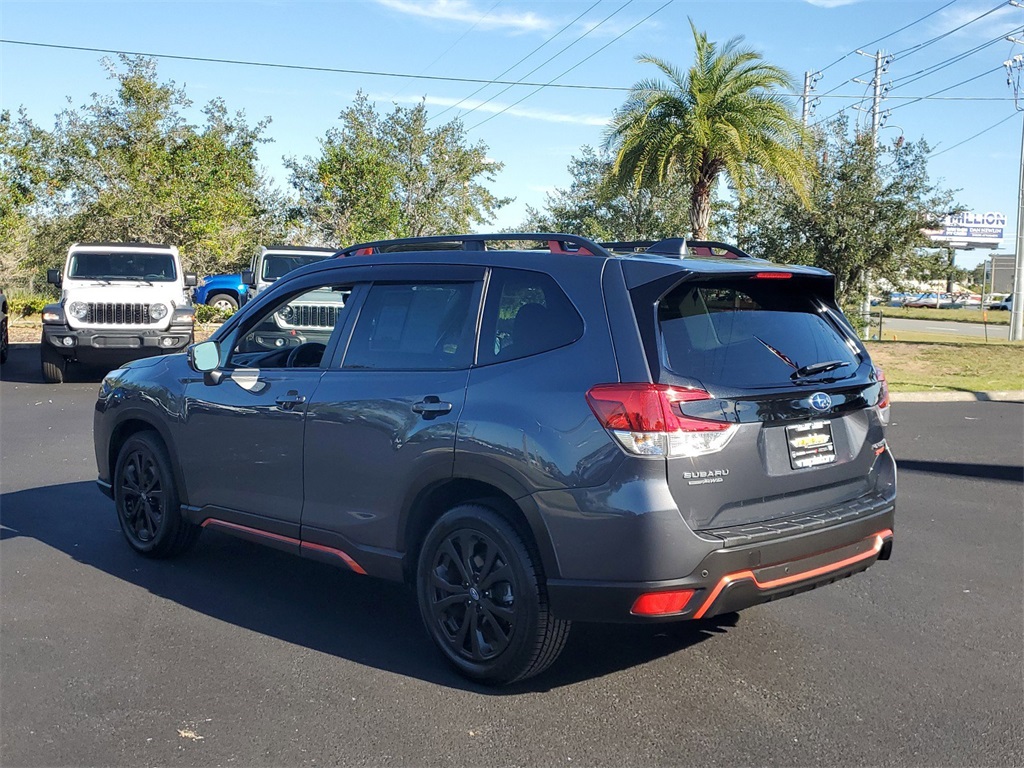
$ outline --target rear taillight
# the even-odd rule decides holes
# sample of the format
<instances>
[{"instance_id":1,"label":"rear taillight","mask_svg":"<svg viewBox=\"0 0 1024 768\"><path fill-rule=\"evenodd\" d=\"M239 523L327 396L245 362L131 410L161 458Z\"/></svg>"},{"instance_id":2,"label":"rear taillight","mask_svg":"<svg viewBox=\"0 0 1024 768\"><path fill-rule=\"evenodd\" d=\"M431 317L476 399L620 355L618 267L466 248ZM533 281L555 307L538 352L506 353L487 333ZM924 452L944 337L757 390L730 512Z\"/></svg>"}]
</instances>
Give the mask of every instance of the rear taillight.
<instances>
[{"instance_id":1,"label":"rear taillight","mask_svg":"<svg viewBox=\"0 0 1024 768\"><path fill-rule=\"evenodd\" d=\"M659 384L633 383L596 385L587 392L588 403L602 426L608 429L626 451L639 456L691 457L720 451L729 442L736 428L733 423L690 417L681 412L681 403L712 399L704 390L678 388Z\"/></svg>"},{"instance_id":2,"label":"rear taillight","mask_svg":"<svg viewBox=\"0 0 1024 768\"><path fill-rule=\"evenodd\" d=\"M874 368L876 378L880 385L880 392L877 406L881 408L887 408L890 404L890 399L888 383L883 369L876 365Z\"/></svg>"},{"instance_id":3,"label":"rear taillight","mask_svg":"<svg viewBox=\"0 0 1024 768\"><path fill-rule=\"evenodd\" d=\"M874 368L875 376L880 385L879 398L876 405L879 409L881 420L883 425L887 425L889 421L889 416L890 396L888 384L883 369L876 365Z\"/></svg>"}]
</instances>

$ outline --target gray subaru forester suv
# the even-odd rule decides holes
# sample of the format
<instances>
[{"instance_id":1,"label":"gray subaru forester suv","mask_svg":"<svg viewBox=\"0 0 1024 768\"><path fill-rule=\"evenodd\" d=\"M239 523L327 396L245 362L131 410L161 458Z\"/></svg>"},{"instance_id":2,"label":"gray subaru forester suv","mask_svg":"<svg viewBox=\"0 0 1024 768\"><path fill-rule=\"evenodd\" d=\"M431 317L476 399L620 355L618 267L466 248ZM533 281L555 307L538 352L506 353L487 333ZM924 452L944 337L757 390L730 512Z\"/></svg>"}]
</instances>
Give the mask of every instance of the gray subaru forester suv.
<instances>
[{"instance_id":1,"label":"gray subaru forester suv","mask_svg":"<svg viewBox=\"0 0 1024 768\"><path fill-rule=\"evenodd\" d=\"M820 269L770 264L722 244L679 241L602 244L562 234L500 234L407 239L356 245L285 276L187 354L138 360L108 374L101 386L93 427L100 488L114 500L122 532L136 552L157 558L179 554L207 527L374 576L412 583L426 628L447 660L465 676L496 685L544 671L562 651L572 621L657 622L707 618L831 583L890 557L897 473L883 433L888 417L888 385L834 301L834 277Z\"/></svg>"}]
</instances>

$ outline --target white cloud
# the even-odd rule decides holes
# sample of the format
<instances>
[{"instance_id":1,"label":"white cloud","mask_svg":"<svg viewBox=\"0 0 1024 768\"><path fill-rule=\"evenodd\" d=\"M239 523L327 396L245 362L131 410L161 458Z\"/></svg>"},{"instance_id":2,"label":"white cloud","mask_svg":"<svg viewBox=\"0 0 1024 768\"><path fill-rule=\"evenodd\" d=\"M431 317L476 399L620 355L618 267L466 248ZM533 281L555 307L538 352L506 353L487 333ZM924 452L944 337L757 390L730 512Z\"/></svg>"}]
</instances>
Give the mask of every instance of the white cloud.
<instances>
[{"instance_id":1,"label":"white cloud","mask_svg":"<svg viewBox=\"0 0 1024 768\"><path fill-rule=\"evenodd\" d=\"M477 116L481 118L503 111L503 115L554 123L569 124L604 127L608 124L609 117L605 115L595 115L562 113L549 110L526 108L517 106L505 109L509 105L499 102L486 102L472 99L464 101L455 98L435 97L370 95L372 101L388 101L405 104L419 103L422 99L428 106L453 107L459 103L459 110L474 110L473 115L463 116L463 120L468 126L474 123ZM449 113L441 119L450 119L457 115Z\"/></svg>"},{"instance_id":2,"label":"white cloud","mask_svg":"<svg viewBox=\"0 0 1024 768\"><path fill-rule=\"evenodd\" d=\"M957 31L954 36L971 36L981 39L988 39L1008 34L1020 29L1021 11L1009 5L986 15L982 19L977 19L993 7L987 3L981 5L951 8L939 14L933 29L937 34L942 34L964 25L964 29Z\"/></svg>"},{"instance_id":3,"label":"white cloud","mask_svg":"<svg viewBox=\"0 0 1024 768\"><path fill-rule=\"evenodd\" d=\"M375 0L378 4L404 14L442 21L452 21L476 24L480 29L494 29L505 28L520 32L544 31L552 28L552 22L531 12L518 13L510 12L490 13L477 8L467 0L432 0L425 2L414 0Z\"/></svg>"}]
</instances>

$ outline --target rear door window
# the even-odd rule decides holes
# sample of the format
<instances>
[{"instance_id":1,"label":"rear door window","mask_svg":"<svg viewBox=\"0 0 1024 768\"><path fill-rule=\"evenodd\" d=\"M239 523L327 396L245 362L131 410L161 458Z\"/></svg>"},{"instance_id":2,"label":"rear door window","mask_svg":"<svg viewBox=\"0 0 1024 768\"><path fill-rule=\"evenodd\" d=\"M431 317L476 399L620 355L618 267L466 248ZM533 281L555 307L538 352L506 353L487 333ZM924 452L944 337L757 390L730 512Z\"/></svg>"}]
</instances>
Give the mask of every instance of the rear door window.
<instances>
[{"instance_id":1,"label":"rear door window","mask_svg":"<svg viewBox=\"0 0 1024 768\"><path fill-rule=\"evenodd\" d=\"M745 279L681 283L658 302L658 319L661 352L665 367L676 374L697 379L706 385L718 384L742 388L786 385L805 380L843 379L853 375L861 361L854 344L799 281Z\"/></svg>"},{"instance_id":2,"label":"rear door window","mask_svg":"<svg viewBox=\"0 0 1024 768\"><path fill-rule=\"evenodd\" d=\"M479 295L474 282L374 284L370 289L355 326L343 364L346 369L447 370L466 368L471 364L475 324L478 315Z\"/></svg>"}]
</instances>

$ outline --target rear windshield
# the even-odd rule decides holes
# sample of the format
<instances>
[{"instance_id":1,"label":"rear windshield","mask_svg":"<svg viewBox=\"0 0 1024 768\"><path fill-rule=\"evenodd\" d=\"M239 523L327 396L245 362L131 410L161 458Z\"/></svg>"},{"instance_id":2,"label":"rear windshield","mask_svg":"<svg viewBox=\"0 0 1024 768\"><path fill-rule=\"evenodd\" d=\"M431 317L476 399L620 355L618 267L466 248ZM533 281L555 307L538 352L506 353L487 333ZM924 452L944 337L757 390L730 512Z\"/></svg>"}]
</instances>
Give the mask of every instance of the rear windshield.
<instances>
[{"instance_id":1,"label":"rear windshield","mask_svg":"<svg viewBox=\"0 0 1024 768\"><path fill-rule=\"evenodd\" d=\"M70 278L114 281L123 280L142 280L152 282L172 282L176 280L175 260L170 253L145 253L117 252L113 253L93 252L76 252L71 256L68 274Z\"/></svg>"},{"instance_id":2,"label":"rear windshield","mask_svg":"<svg viewBox=\"0 0 1024 768\"><path fill-rule=\"evenodd\" d=\"M328 258L331 254L291 254L287 255L275 254L265 254L262 269L262 280L267 281L274 281L293 270Z\"/></svg>"},{"instance_id":3,"label":"rear windshield","mask_svg":"<svg viewBox=\"0 0 1024 768\"><path fill-rule=\"evenodd\" d=\"M809 295L801 290L801 282L745 279L681 284L662 298L658 306L658 319L664 363L669 370L680 375L697 379L706 385L717 384L733 387L747 388L846 378L853 374L860 362L859 353Z\"/></svg>"}]
</instances>

